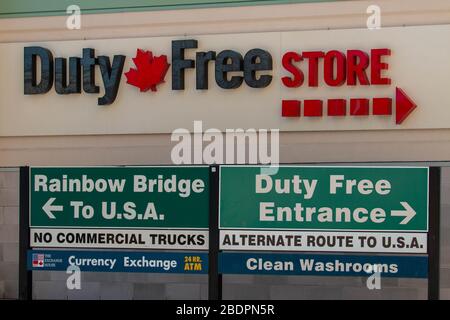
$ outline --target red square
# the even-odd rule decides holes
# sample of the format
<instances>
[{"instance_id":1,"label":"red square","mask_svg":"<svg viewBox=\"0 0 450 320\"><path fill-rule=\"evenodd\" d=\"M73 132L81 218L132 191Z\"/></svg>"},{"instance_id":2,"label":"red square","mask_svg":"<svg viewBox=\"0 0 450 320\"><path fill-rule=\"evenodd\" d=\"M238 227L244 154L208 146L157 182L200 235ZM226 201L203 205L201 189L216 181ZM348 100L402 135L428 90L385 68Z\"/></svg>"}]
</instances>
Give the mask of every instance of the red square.
<instances>
[{"instance_id":1,"label":"red square","mask_svg":"<svg viewBox=\"0 0 450 320\"><path fill-rule=\"evenodd\" d=\"M346 100L344 99L329 99L328 102L328 116L345 116L346 114Z\"/></svg>"},{"instance_id":2,"label":"red square","mask_svg":"<svg viewBox=\"0 0 450 320\"><path fill-rule=\"evenodd\" d=\"M369 99L351 99L350 104L350 115L355 116L364 116L369 115Z\"/></svg>"},{"instance_id":3,"label":"red square","mask_svg":"<svg viewBox=\"0 0 450 320\"><path fill-rule=\"evenodd\" d=\"M283 100L282 103L282 117L300 117L301 106L301 102L297 100Z\"/></svg>"},{"instance_id":4,"label":"red square","mask_svg":"<svg viewBox=\"0 0 450 320\"><path fill-rule=\"evenodd\" d=\"M392 113L392 99L390 98L374 98L373 101L373 115L391 115Z\"/></svg>"},{"instance_id":5,"label":"red square","mask_svg":"<svg viewBox=\"0 0 450 320\"><path fill-rule=\"evenodd\" d=\"M323 106L322 100L305 100L304 103L304 116L307 117L321 117L322 115L322 104Z\"/></svg>"}]
</instances>

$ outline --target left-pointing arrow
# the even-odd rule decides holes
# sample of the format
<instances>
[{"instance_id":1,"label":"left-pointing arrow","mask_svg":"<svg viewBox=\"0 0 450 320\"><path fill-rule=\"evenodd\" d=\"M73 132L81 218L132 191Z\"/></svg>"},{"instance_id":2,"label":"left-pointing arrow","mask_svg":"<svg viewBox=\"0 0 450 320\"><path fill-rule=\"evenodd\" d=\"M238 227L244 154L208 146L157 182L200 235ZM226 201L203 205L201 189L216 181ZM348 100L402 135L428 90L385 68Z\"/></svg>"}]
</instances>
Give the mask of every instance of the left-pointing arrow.
<instances>
[{"instance_id":1,"label":"left-pointing arrow","mask_svg":"<svg viewBox=\"0 0 450 320\"><path fill-rule=\"evenodd\" d=\"M56 218L53 213L54 212L64 211L63 210L63 206L61 205L53 205L53 204L56 199L57 198L49 198L49 199L44 205L42 208L43 210L47 215L50 219L56 219Z\"/></svg>"}]
</instances>

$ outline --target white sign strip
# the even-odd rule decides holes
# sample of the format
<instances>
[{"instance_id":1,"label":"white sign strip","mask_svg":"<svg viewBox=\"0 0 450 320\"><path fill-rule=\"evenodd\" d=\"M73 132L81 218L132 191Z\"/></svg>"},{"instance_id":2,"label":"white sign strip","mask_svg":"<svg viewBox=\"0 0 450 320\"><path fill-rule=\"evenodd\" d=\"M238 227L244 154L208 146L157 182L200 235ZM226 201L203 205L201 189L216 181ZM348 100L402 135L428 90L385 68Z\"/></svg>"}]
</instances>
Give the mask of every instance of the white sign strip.
<instances>
[{"instance_id":1,"label":"white sign strip","mask_svg":"<svg viewBox=\"0 0 450 320\"><path fill-rule=\"evenodd\" d=\"M46 248L98 248L143 249L166 249L189 250L208 250L208 230L152 230L96 229L60 229L32 228L30 243L31 247Z\"/></svg>"},{"instance_id":2,"label":"white sign strip","mask_svg":"<svg viewBox=\"0 0 450 320\"><path fill-rule=\"evenodd\" d=\"M242 230L220 230L220 250L281 251L291 251L334 252L360 252L383 253L427 253L427 233L390 233L368 232L320 232L298 231Z\"/></svg>"}]
</instances>

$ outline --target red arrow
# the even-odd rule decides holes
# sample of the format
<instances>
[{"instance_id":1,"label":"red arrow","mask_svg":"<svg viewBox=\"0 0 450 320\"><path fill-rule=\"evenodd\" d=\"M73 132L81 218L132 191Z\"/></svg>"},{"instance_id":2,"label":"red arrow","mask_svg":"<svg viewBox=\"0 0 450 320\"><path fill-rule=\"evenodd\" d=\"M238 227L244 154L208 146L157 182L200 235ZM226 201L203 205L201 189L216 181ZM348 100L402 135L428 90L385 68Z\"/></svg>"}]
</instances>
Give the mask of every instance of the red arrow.
<instances>
[{"instance_id":1,"label":"red arrow","mask_svg":"<svg viewBox=\"0 0 450 320\"><path fill-rule=\"evenodd\" d=\"M396 124L401 124L417 106L406 94L403 90L397 87L396 90Z\"/></svg>"},{"instance_id":2,"label":"red arrow","mask_svg":"<svg viewBox=\"0 0 450 320\"><path fill-rule=\"evenodd\" d=\"M396 87L396 101L395 105L396 111L396 124L400 125L417 106L406 94L402 89ZM392 98L387 97L383 98L373 98L373 106L372 115L377 116L387 116L392 115ZM369 99L353 98L350 101L350 116L369 116ZM347 103L346 99L328 99L328 110L327 115L332 117L337 116L347 116ZM282 100L282 117L301 117L301 106L302 102L298 100ZM323 115L322 109L323 101L321 100L304 100L304 109L303 116L308 117L322 117Z\"/></svg>"}]
</instances>

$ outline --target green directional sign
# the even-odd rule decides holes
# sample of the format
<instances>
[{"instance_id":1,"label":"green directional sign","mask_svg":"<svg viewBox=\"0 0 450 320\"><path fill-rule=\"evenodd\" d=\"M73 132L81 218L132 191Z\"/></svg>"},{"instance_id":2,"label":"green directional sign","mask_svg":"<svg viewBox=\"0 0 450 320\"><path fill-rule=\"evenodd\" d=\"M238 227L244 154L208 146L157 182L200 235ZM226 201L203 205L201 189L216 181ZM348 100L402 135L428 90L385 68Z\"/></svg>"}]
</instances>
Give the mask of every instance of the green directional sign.
<instances>
[{"instance_id":1,"label":"green directional sign","mask_svg":"<svg viewBox=\"0 0 450 320\"><path fill-rule=\"evenodd\" d=\"M428 232L428 168L406 167L322 167L280 166L276 174L263 167L255 166L221 166L220 171L220 228L225 229L320 230L385 231L399 231Z\"/></svg>"},{"instance_id":2,"label":"green directional sign","mask_svg":"<svg viewBox=\"0 0 450 320\"><path fill-rule=\"evenodd\" d=\"M189 167L159 166L157 167L71 167L39 168L35 167L30 169L30 228L106 228L113 229L117 228L140 229L208 229L209 195L209 169L205 166Z\"/></svg>"}]
</instances>

